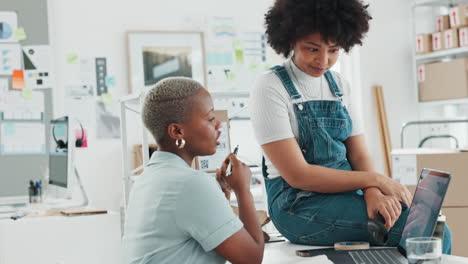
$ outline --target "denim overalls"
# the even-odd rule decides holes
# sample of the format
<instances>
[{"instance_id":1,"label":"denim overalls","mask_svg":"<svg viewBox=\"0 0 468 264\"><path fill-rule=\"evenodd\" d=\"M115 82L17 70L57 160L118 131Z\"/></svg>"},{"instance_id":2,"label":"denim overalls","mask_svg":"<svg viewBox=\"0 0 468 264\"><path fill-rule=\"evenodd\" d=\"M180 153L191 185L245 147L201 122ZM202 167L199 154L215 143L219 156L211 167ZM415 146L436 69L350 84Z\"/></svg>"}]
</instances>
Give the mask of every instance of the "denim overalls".
<instances>
[{"instance_id":1,"label":"denim overalls","mask_svg":"<svg viewBox=\"0 0 468 264\"><path fill-rule=\"evenodd\" d=\"M268 174L264 158L263 161L263 171L268 199L268 210L274 224L280 233L293 243L313 245L332 245L336 242L345 241L367 241L373 242L367 231L367 210L365 201L360 190L341 193L328 194L301 190L293 188L281 177L268 180ZM297 119L299 136L298 143L307 162L313 164L341 170L353 170L346 157L347 151L344 142L351 135L352 127L352 121L348 112L341 101L343 95L329 71L324 74L333 95L341 99L336 101L301 101L302 96L297 91L284 66L276 66L271 68L281 80L293 103L293 108ZM388 245L397 245L400 240L403 227L409 210L405 210L394 226L390 231Z\"/></svg>"}]
</instances>

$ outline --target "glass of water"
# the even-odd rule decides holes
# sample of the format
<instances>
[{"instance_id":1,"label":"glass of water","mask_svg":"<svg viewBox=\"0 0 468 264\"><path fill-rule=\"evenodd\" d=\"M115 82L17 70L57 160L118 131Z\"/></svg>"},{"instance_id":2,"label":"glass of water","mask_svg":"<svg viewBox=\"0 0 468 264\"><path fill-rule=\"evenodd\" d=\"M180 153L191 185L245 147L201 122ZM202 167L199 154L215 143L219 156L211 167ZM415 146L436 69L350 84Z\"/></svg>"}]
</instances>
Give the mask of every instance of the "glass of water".
<instances>
[{"instance_id":1,"label":"glass of water","mask_svg":"<svg viewBox=\"0 0 468 264\"><path fill-rule=\"evenodd\" d=\"M443 262L441 260L442 256L442 243L440 238L432 237L417 237L415 238L408 238L406 241L406 249L408 261L411 264L439 264Z\"/></svg>"}]
</instances>

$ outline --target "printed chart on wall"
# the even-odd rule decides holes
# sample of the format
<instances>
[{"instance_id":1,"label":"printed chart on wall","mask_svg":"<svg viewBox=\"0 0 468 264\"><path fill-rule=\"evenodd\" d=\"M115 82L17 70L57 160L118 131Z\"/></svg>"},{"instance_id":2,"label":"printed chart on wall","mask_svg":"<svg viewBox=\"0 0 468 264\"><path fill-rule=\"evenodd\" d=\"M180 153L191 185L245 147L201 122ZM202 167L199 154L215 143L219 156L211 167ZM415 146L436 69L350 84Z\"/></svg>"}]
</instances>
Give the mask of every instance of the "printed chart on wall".
<instances>
[{"instance_id":1,"label":"printed chart on wall","mask_svg":"<svg viewBox=\"0 0 468 264\"><path fill-rule=\"evenodd\" d=\"M221 143L217 146L215 155L208 156L204 156L198 157L198 166L201 170L210 172L214 171L221 166L223 162L230 152L229 140L227 132L227 122L222 122L222 128L220 129L221 133L218 141Z\"/></svg>"},{"instance_id":2,"label":"printed chart on wall","mask_svg":"<svg viewBox=\"0 0 468 264\"><path fill-rule=\"evenodd\" d=\"M32 45L30 46L23 46L22 50L24 65L24 71L25 81L26 87L30 89L45 88L52 88L50 73L51 56L50 47L47 45Z\"/></svg>"},{"instance_id":3,"label":"printed chart on wall","mask_svg":"<svg viewBox=\"0 0 468 264\"><path fill-rule=\"evenodd\" d=\"M6 12L4 11L0 11L0 43L6 42L5 43L17 42L17 40L14 33L17 31L18 25L17 13L15 12L10 11Z\"/></svg>"},{"instance_id":4,"label":"printed chart on wall","mask_svg":"<svg viewBox=\"0 0 468 264\"><path fill-rule=\"evenodd\" d=\"M43 123L35 122L9 122L5 123L0 123L0 154L41 154L45 153L45 128Z\"/></svg>"},{"instance_id":5,"label":"printed chart on wall","mask_svg":"<svg viewBox=\"0 0 468 264\"><path fill-rule=\"evenodd\" d=\"M261 73L268 66L266 62L266 44L264 35L260 32L238 32L234 18L230 17L212 17L207 24L206 37L206 59L208 79L208 89L214 91L245 91L250 89L257 75Z\"/></svg>"},{"instance_id":6,"label":"printed chart on wall","mask_svg":"<svg viewBox=\"0 0 468 264\"><path fill-rule=\"evenodd\" d=\"M43 116L44 110L44 93L36 91L32 91L27 97L22 92L18 91L8 91L0 95L0 102L2 102L0 109L2 112L0 118L4 121L41 121L45 118Z\"/></svg>"}]
</instances>

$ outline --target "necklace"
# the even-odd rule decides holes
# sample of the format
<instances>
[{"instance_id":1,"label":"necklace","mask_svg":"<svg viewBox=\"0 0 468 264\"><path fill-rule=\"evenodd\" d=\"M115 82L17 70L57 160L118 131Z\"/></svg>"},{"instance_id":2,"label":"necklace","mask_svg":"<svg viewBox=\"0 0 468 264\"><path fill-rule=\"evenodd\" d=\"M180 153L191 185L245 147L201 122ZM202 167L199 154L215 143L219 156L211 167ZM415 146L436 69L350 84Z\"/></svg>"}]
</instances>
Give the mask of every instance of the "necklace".
<instances>
[{"instance_id":1,"label":"necklace","mask_svg":"<svg viewBox=\"0 0 468 264\"><path fill-rule=\"evenodd\" d=\"M302 83L298 78L296 75L292 65L294 62L292 58L291 58L289 66L289 68L296 82L303 92L303 93L307 93L308 91L307 87L304 87ZM311 90L312 94L308 95L312 98L319 98L323 99L323 90L322 86L323 76L320 76L319 78L320 80L320 84L319 89L320 95L318 96L314 94L313 95L313 89L312 92ZM296 65L294 66L298 68ZM307 74L306 72L305 74Z\"/></svg>"}]
</instances>

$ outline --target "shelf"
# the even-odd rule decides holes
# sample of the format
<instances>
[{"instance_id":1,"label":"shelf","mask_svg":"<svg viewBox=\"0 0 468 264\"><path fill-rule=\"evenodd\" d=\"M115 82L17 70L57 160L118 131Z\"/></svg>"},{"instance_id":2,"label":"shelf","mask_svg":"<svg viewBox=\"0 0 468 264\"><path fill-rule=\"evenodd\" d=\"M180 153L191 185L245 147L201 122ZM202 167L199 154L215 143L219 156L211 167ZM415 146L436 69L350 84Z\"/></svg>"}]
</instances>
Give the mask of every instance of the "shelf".
<instances>
[{"instance_id":1,"label":"shelf","mask_svg":"<svg viewBox=\"0 0 468 264\"><path fill-rule=\"evenodd\" d=\"M464 4L468 4L468 0L415 0L414 3L415 6L419 6L438 7L443 7L454 6Z\"/></svg>"},{"instance_id":2,"label":"shelf","mask_svg":"<svg viewBox=\"0 0 468 264\"><path fill-rule=\"evenodd\" d=\"M429 106L433 105L434 106L439 105L458 104L468 104L468 98L458 98L454 99L439 100L431 101L422 101L424 102L419 101L417 102L423 105L427 105Z\"/></svg>"},{"instance_id":3,"label":"shelf","mask_svg":"<svg viewBox=\"0 0 468 264\"><path fill-rule=\"evenodd\" d=\"M431 62L440 61L444 59L453 58L458 58L467 57L468 55L468 47L460 47L462 48L457 48L444 50L421 55L417 55L415 56L416 62L416 64L419 64Z\"/></svg>"}]
</instances>

